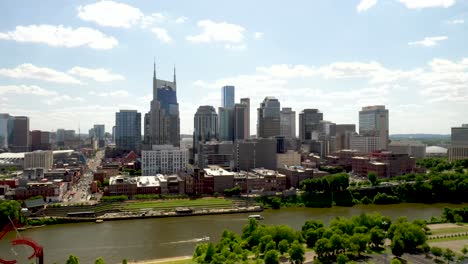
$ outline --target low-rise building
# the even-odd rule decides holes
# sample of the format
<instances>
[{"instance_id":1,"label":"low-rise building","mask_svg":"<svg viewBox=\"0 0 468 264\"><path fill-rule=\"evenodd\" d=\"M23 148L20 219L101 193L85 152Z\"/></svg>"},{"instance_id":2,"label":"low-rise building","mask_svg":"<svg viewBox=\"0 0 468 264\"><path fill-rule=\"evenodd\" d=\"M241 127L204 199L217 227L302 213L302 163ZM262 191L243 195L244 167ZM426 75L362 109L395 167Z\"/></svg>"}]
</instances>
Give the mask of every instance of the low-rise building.
<instances>
[{"instance_id":1,"label":"low-rise building","mask_svg":"<svg viewBox=\"0 0 468 264\"><path fill-rule=\"evenodd\" d=\"M252 170L248 172L244 171L239 172L234 175L234 181L235 185L240 187L243 193L262 193L281 192L286 189L286 176L276 171L261 168L257 168Z\"/></svg>"},{"instance_id":2,"label":"low-rise building","mask_svg":"<svg viewBox=\"0 0 468 264\"><path fill-rule=\"evenodd\" d=\"M381 138L377 136L371 136L353 135L351 138L351 149L356 150L362 153L371 153L375 151L380 150L381 142L380 143Z\"/></svg>"},{"instance_id":3,"label":"low-rise building","mask_svg":"<svg viewBox=\"0 0 468 264\"><path fill-rule=\"evenodd\" d=\"M301 154L295 151L289 150L284 153L277 153L276 156L276 167L279 168L283 168L286 166L300 166L301 162Z\"/></svg>"},{"instance_id":4,"label":"low-rise building","mask_svg":"<svg viewBox=\"0 0 468 264\"><path fill-rule=\"evenodd\" d=\"M206 182L207 186L211 185L211 181L213 185L213 193L217 192L218 193L223 193L225 189L229 189L234 187L234 173L232 172L227 171L219 167L213 166L208 167L210 168L205 168L204 171L204 177L207 178L212 178L212 180L206 178Z\"/></svg>"},{"instance_id":5,"label":"low-rise building","mask_svg":"<svg viewBox=\"0 0 468 264\"><path fill-rule=\"evenodd\" d=\"M391 142L388 147L388 150L395 154L406 154L417 159L421 159L425 157L426 155L426 145L419 141L402 140L400 141L391 141Z\"/></svg>"},{"instance_id":6,"label":"low-rise building","mask_svg":"<svg viewBox=\"0 0 468 264\"><path fill-rule=\"evenodd\" d=\"M306 179L310 178L314 178L314 173L315 169L302 167L303 166L284 166L283 168L279 168L278 171L286 176L286 188L288 189L292 187L295 188L299 188L299 186L300 182Z\"/></svg>"},{"instance_id":7,"label":"low-rise building","mask_svg":"<svg viewBox=\"0 0 468 264\"><path fill-rule=\"evenodd\" d=\"M127 195L132 196L136 194L137 194L137 183L136 178L122 175L118 175L120 176L114 176L110 177L109 183L108 190L109 195Z\"/></svg>"}]
</instances>

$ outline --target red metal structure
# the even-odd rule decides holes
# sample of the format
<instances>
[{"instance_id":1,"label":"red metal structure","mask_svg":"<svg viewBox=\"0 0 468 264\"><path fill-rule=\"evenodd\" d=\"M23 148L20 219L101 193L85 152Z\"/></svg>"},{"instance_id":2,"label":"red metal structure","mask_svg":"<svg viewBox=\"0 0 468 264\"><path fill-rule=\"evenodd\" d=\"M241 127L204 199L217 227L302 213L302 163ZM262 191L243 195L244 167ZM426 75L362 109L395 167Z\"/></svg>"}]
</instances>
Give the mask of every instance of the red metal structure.
<instances>
[{"instance_id":1,"label":"red metal structure","mask_svg":"<svg viewBox=\"0 0 468 264\"><path fill-rule=\"evenodd\" d=\"M43 247L38 244L34 241L30 239L26 238L18 238L13 240L12 239L11 243L13 246L20 245L26 245L32 248L33 250L33 254L27 258L30 259L36 258L36 263L40 264L44 264L43 259L44 259L43 252ZM11 222L6 225L0 233L0 240L10 231L12 231L19 227L17 222L16 220L13 222ZM18 262L15 260L8 260L0 259L0 264L15 264Z\"/></svg>"}]
</instances>

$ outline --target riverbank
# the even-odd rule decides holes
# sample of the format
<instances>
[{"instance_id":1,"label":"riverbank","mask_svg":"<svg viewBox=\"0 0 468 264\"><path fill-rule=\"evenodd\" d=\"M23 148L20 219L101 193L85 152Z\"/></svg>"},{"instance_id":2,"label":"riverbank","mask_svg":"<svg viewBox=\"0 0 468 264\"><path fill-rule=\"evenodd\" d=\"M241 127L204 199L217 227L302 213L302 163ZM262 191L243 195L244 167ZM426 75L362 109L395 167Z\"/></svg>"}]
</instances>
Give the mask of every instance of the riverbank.
<instances>
[{"instance_id":1,"label":"riverbank","mask_svg":"<svg viewBox=\"0 0 468 264\"><path fill-rule=\"evenodd\" d=\"M133 262L131 261L127 262L130 264L189 264L196 263L192 261L192 256L178 256L180 257L163 258L150 260L140 261Z\"/></svg>"},{"instance_id":2,"label":"riverbank","mask_svg":"<svg viewBox=\"0 0 468 264\"><path fill-rule=\"evenodd\" d=\"M161 218L174 217L204 216L209 215L236 214L262 212L264 208L261 206L253 206L249 207L232 208L218 209L205 209L193 211L182 211L182 212L175 210L170 211L148 210L141 212L124 212L106 213L103 215L95 217L62 217L58 216L54 217L36 217L31 220L33 220L43 224L41 225L50 225L56 223L66 223L89 222L94 222L98 220L107 221L127 220L136 219ZM50 221L51 219L57 220L59 221Z\"/></svg>"}]
</instances>

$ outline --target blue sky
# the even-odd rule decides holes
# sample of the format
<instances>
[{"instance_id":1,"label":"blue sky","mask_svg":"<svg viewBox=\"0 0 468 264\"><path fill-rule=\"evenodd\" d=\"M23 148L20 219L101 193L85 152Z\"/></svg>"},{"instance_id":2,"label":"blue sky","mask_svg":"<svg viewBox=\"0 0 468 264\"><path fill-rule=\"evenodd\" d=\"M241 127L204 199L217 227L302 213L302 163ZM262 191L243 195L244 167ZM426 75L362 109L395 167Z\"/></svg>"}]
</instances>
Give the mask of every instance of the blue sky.
<instances>
[{"instance_id":1,"label":"blue sky","mask_svg":"<svg viewBox=\"0 0 468 264\"><path fill-rule=\"evenodd\" d=\"M148 112L151 95L153 58L156 57L158 78L171 79L174 63L177 68L178 93L181 115L181 133L193 132L193 116L198 105L220 106L222 85L236 85L236 102L242 97L251 97L251 133L255 133L256 109L265 96L276 96L284 107L291 107L298 113L305 108L320 108L326 120L338 123L357 123L359 109L364 105L385 104L390 110L390 133L449 133L452 126L468 123L468 0L348 0L282 1L172 1L0 1L0 112L31 116L31 129L54 130L60 128L88 130L94 123L104 123L108 132L115 123L115 112L121 109L136 109L143 113Z\"/></svg>"}]
</instances>

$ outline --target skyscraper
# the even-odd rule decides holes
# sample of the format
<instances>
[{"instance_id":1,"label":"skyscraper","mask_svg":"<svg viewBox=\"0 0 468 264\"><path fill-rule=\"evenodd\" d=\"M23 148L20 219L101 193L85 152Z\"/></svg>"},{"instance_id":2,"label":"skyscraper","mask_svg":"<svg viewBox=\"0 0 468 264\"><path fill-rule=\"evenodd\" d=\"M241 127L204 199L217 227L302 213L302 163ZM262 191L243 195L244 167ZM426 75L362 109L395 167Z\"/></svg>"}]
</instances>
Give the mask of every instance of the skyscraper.
<instances>
[{"instance_id":1,"label":"skyscraper","mask_svg":"<svg viewBox=\"0 0 468 264\"><path fill-rule=\"evenodd\" d=\"M351 145L351 136L356 133L356 125L354 124L337 124L336 127L336 150L349 149L350 149Z\"/></svg>"},{"instance_id":2,"label":"skyscraper","mask_svg":"<svg viewBox=\"0 0 468 264\"><path fill-rule=\"evenodd\" d=\"M94 134L97 140L104 140L105 132L105 125L101 124L95 124L93 128Z\"/></svg>"},{"instance_id":3,"label":"skyscraper","mask_svg":"<svg viewBox=\"0 0 468 264\"><path fill-rule=\"evenodd\" d=\"M323 119L323 114L317 109L304 109L299 115L299 137L302 142L312 140L318 140L319 133L320 127L320 123Z\"/></svg>"},{"instance_id":4,"label":"skyscraper","mask_svg":"<svg viewBox=\"0 0 468 264\"><path fill-rule=\"evenodd\" d=\"M203 143L214 139L218 139L218 116L213 106L206 105L204 106L200 106L195 114L194 119L194 133L193 137L194 137L193 143L194 145L194 149L198 149L199 143Z\"/></svg>"},{"instance_id":5,"label":"skyscraper","mask_svg":"<svg viewBox=\"0 0 468 264\"><path fill-rule=\"evenodd\" d=\"M8 140L9 148L11 152L26 152L30 151L30 141L29 122L29 118L24 116L12 116L9 120L8 126L9 134Z\"/></svg>"},{"instance_id":6,"label":"skyscraper","mask_svg":"<svg viewBox=\"0 0 468 264\"><path fill-rule=\"evenodd\" d=\"M468 157L468 124L464 124L460 127L452 127L451 132L451 145L449 146L448 153L448 158L450 162L458 160L467 159Z\"/></svg>"},{"instance_id":7,"label":"skyscraper","mask_svg":"<svg viewBox=\"0 0 468 264\"><path fill-rule=\"evenodd\" d=\"M223 86L222 89L222 107L228 108L232 108L234 107L235 97L235 87L233 86Z\"/></svg>"},{"instance_id":8,"label":"skyscraper","mask_svg":"<svg viewBox=\"0 0 468 264\"><path fill-rule=\"evenodd\" d=\"M378 149L382 150L386 150L388 148L389 138L389 111L382 105L378 105L372 106L363 107L359 114L359 134L362 136L368 136L379 137L379 145Z\"/></svg>"},{"instance_id":9,"label":"skyscraper","mask_svg":"<svg viewBox=\"0 0 468 264\"><path fill-rule=\"evenodd\" d=\"M222 141L234 141L234 109L230 108L223 107L219 107L218 109L219 119L219 139Z\"/></svg>"},{"instance_id":10,"label":"skyscraper","mask_svg":"<svg viewBox=\"0 0 468 264\"><path fill-rule=\"evenodd\" d=\"M257 130L257 138L266 138L278 136L281 134L280 127L280 103L277 98L271 97L266 97L258 109Z\"/></svg>"},{"instance_id":11,"label":"skyscraper","mask_svg":"<svg viewBox=\"0 0 468 264\"><path fill-rule=\"evenodd\" d=\"M121 111L116 113L116 124L115 135L116 147L117 149L126 151L139 150L141 146L141 113L139 113L135 110L119 110Z\"/></svg>"},{"instance_id":12,"label":"skyscraper","mask_svg":"<svg viewBox=\"0 0 468 264\"><path fill-rule=\"evenodd\" d=\"M244 123L244 135L246 136L245 139L249 138L250 136L250 98L241 98L240 103L246 106L245 112Z\"/></svg>"},{"instance_id":13,"label":"skyscraper","mask_svg":"<svg viewBox=\"0 0 468 264\"><path fill-rule=\"evenodd\" d=\"M159 79L156 78L156 67L154 63L153 82L153 99L151 102L150 111L144 116L144 124L145 144L149 149L151 145L164 145L169 144L175 146L180 146L180 129L179 106L177 100L177 95L176 72L174 67L174 71L173 82Z\"/></svg>"},{"instance_id":14,"label":"skyscraper","mask_svg":"<svg viewBox=\"0 0 468 264\"><path fill-rule=\"evenodd\" d=\"M30 134L31 134L31 151L40 150L49 150L51 149L50 138L50 132L37 130L33 130Z\"/></svg>"},{"instance_id":15,"label":"skyscraper","mask_svg":"<svg viewBox=\"0 0 468 264\"><path fill-rule=\"evenodd\" d=\"M281 133L281 135L285 137L287 139L295 138L296 136L296 112L291 110L293 109L291 108L287 108L283 107L280 113Z\"/></svg>"},{"instance_id":16,"label":"skyscraper","mask_svg":"<svg viewBox=\"0 0 468 264\"><path fill-rule=\"evenodd\" d=\"M0 113L0 149L8 149L8 136L9 132L8 129L8 125L10 117L10 115L5 113Z\"/></svg>"}]
</instances>

